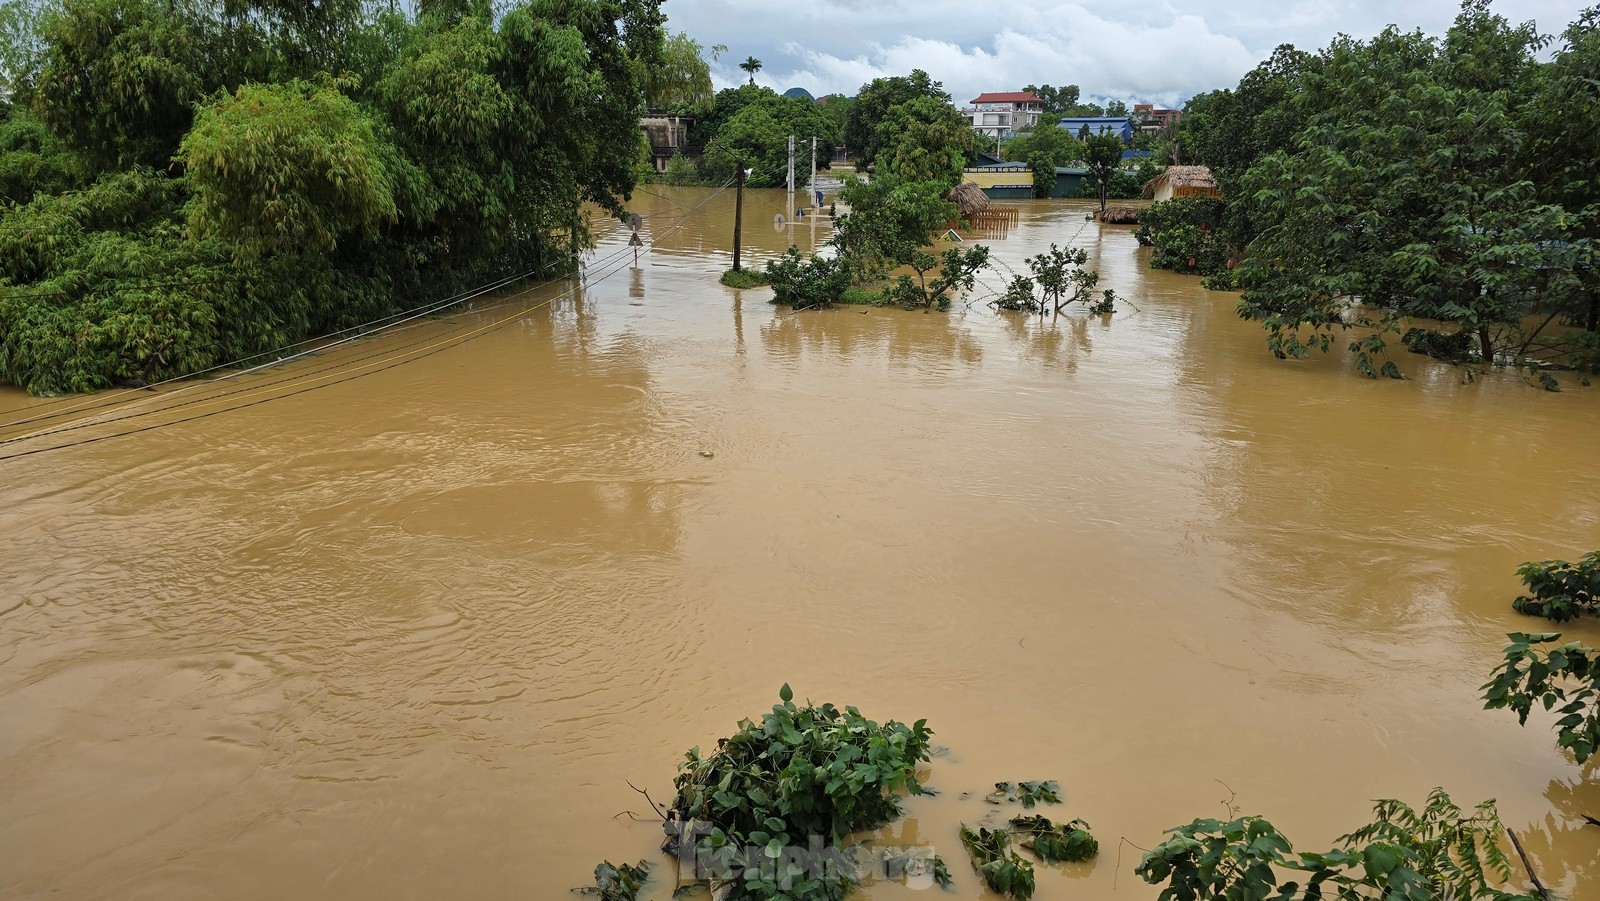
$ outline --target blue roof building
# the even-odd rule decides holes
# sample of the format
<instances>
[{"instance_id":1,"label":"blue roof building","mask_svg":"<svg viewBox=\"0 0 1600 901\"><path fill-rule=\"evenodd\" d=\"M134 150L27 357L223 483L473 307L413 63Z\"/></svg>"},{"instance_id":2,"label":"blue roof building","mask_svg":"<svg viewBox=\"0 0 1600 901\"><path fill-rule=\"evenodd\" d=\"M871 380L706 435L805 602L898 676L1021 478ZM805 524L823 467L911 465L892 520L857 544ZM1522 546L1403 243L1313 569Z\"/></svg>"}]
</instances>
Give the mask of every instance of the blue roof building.
<instances>
[{"instance_id":1,"label":"blue roof building","mask_svg":"<svg viewBox=\"0 0 1600 901\"><path fill-rule=\"evenodd\" d=\"M1114 134L1126 143L1131 143L1135 130L1131 117L1063 117L1059 123L1059 127L1067 131L1075 137L1081 137L1085 135L1094 136L1105 134Z\"/></svg>"}]
</instances>

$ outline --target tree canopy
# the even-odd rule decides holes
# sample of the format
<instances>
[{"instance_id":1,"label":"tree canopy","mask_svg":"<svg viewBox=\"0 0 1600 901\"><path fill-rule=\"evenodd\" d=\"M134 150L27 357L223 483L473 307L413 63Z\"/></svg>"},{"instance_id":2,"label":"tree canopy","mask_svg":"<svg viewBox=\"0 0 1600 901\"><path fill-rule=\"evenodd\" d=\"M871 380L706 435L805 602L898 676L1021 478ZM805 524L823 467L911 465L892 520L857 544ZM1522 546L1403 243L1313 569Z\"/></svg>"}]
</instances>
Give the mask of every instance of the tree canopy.
<instances>
[{"instance_id":1,"label":"tree canopy","mask_svg":"<svg viewBox=\"0 0 1600 901\"><path fill-rule=\"evenodd\" d=\"M40 393L89 390L133 374L180 375L386 314L408 293L447 292L493 273L553 273L572 266L587 237L583 203L617 215L634 184L648 77L666 92L673 51L699 50L665 40L658 0L526 0L494 9L482 0L424 2L415 18L357 0L307 4L282 0L64 0L54 12L20 18L13 3L0 18L9 104L0 113L0 217L0 377ZM692 75L672 83L680 97L696 93Z\"/></svg>"},{"instance_id":2,"label":"tree canopy","mask_svg":"<svg viewBox=\"0 0 1600 901\"><path fill-rule=\"evenodd\" d=\"M864 169L876 161L887 134L878 127L888 118L891 108L921 98L929 98L948 105L951 98L939 82L932 80L928 73L917 68L907 76L896 76L875 79L861 88L850 109L843 133L843 142L855 159L858 168Z\"/></svg>"},{"instance_id":3,"label":"tree canopy","mask_svg":"<svg viewBox=\"0 0 1600 901\"><path fill-rule=\"evenodd\" d=\"M1490 12L1487 0L1468 0L1443 40L1391 28L1366 41L1342 36L1314 56L1284 45L1233 88L1194 98L1181 128L1184 161L1208 163L1228 198L1220 238L1240 257L1241 314L1266 326L1269 350L1288 358L1333 349L1344 335L1362 373L1401 376L1386 350L1395 336L1414 351L1475 367L1518 365L1548 388L1560 387L1543 369L1600 367L1600 299L1596 234L1600 201L1591 173L1600 143L1596 10L1587 12L1567 30L1553 56L1540 58L1549 41L1529 23L1514 24Z\"/></svg>"}]
</instances>

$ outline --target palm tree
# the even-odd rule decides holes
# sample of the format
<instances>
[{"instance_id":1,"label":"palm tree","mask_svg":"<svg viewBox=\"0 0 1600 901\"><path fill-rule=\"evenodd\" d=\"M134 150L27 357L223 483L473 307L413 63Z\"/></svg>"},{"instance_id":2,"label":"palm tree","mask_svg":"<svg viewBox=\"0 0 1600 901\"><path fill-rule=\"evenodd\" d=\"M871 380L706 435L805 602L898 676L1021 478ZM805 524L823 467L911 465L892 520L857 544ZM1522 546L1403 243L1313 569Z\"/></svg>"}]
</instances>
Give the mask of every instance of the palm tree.
<instances>
[{"instance_id":1,"label":"palm tree","mask_svg":"<svg viewBox=\"0 0 1600 901\"><path fill-rule=\"evenodd\" d=\"M745 71L749 74L749 84L754 85L754 76L763 66L762 61L750 55L744 62L739 65L739 68Z\"/></svg>"}]
</instances>

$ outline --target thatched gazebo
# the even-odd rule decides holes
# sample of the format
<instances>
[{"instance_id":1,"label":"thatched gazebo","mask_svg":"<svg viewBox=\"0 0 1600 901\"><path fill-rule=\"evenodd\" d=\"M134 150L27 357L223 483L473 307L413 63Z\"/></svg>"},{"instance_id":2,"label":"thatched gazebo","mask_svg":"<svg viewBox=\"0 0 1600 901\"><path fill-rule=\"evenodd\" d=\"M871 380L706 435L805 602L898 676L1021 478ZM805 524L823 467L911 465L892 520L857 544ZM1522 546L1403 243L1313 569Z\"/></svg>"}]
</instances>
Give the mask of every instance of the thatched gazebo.
<instances>
[{"instance_id":1,"label":"thatched gazebo","mask_svg":"<svg viewBox=\"0 0 1600 901\"><path fill-rule=\"evenodd\" d=\"M978 185L970 183L962 183L951 189L944 198L955 203L960 211L961 217L968 219L987 210L991 204L988 197Z\"/></svg>"},{"instance_id":2,"label":"thatched gazebo","mask_svg":"<svg viewBox=\"0 0 1600 901\"><path fill-rule=\"evenodd\" d=\"M1158 202L1170 199L1192 197L1221 197L1221 191L1208 167L1201 165L1182 165L1170 167L1143 186L1143 195Z\"/></svg>"}]
</instances>

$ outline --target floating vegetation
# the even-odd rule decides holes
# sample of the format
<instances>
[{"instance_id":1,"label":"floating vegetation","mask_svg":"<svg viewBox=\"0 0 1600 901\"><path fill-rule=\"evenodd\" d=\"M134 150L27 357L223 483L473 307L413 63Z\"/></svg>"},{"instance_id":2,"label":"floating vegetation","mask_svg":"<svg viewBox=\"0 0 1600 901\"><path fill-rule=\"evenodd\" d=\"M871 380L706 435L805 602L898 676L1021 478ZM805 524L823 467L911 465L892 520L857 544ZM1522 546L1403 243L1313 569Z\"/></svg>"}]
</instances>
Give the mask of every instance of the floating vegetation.
<instances>
[{"instance_id":1,"label":"floating vegetation","mask_svg":"<svg viewBox=\"0 0 1600 901\"><path fill-rule=\"evenodd\" d=\"M1014 833L1029 837L1022 845L1045 862L1079 862L1091 859L1098 854L1098 842L1090 833L1088 824L1078 818L1064 824L1056 824L1044 816L1017 816L1009 822Z\"/></svg>"},{"instance_id":2,"label":"floating vegetation","mask_svg":"<svg viewBox=\"0 0 1600 901\"><path fill-rule=\"evenodd\" d=\"M604 901L636 901L639 892L648 879L649 863L641 859L637 865L622 864L614 865L606 860L594 868L595 885L574 889L575 893L596 897Z\"/></svg>"},{"instance_id":3,"label":"floating vegetation","mask_svg":"<svg viewBox=\"0 0 1600 901\"><path fill-rule=\"evenodd\" d=\"M1054 779L1045 781L1003 782L994 783L996 790L987 795L985 799L991 803L996 804L1020 802L1025 809L1030 809L1041 803L1058 804L1062 802L1059 796L1060 787Z\"/></svg>"},{"instance_id":4,"label":"floating vegetation","mask_svg":"<svg viewBox=\"0 0 1600 901\"><path fill-rule=\"evenodd\" d=\"M1020 901L1029 901L1035 890L1035 881L1032 863L1009 849L1010 835L1006 830L992 830L982 827L975 830L963 823L960 836L975 869L991 890Z\"/></svg>"}]
</instances>

